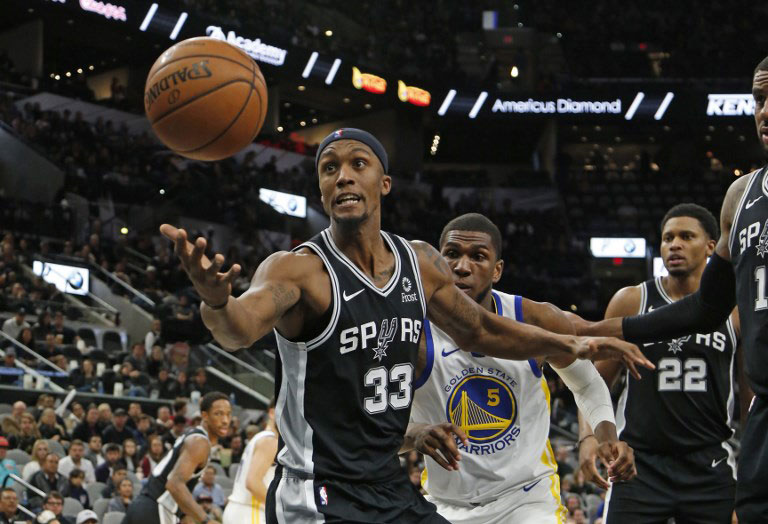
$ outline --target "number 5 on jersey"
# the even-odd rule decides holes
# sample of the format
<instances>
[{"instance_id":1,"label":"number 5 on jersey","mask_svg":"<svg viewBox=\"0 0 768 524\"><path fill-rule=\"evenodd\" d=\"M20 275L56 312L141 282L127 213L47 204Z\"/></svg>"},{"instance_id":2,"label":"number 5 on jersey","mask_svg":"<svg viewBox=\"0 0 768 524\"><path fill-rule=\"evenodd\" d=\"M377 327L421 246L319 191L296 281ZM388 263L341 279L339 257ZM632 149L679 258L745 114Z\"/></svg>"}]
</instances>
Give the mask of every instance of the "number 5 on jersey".
<instances>
[{"instance_id":1,"label":"number 5 on jersey","mask_svg":"<svg viewBox=\"0 0 768 524\"><path fill-rule=\"evenodd\" d=\"M372 415L386 411L388 405L395 409L403 409L409 407L412 397L413 365L408 363L394 365L389 372L383 366L370 369L364 376L364 385L374 387L374 396L364 398L364 404L365 410ZM395 383L399 391L392 393L388 393L388 387L390 383Z\"/></svg>"}]
</instances>

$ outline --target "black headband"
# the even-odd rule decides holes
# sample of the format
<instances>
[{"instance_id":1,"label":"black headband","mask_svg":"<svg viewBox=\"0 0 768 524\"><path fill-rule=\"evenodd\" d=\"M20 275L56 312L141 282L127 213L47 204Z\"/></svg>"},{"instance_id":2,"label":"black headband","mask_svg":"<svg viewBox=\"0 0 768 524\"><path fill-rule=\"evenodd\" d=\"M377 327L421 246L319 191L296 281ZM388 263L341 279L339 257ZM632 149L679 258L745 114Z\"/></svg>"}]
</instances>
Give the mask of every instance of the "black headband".
<instances>
[{"instance_id":1,"label":"black headband","mask_svg":"<svg viewBox=\"0 0 768 524\"><path fill-rule=\"evenodd\" d=\"M369 146L380 161L384 169L384 173L388 173L388 158L385 150L382 144L371 134L363 130L355 128L341 128L328 135L321 143L316 154L316 170L318 167L320 155L329 144L338 140L348 139L358 141Z\"/></svg>"}]
</instances>

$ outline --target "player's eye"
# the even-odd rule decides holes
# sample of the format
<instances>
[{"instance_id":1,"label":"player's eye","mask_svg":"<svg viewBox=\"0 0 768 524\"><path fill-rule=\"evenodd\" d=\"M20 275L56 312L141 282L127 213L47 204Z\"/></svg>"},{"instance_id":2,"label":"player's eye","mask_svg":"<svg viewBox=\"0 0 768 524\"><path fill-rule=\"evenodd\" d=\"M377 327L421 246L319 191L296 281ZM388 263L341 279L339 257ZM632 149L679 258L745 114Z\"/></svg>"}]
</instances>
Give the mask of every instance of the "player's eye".
<instances>
[{"instance_id":1,"label":"player's eye","mask_svg":"<svg viewBox=\"0 0 768 524\"><path fill-rule=\"evenodd\" d=\"M447 257L448 258L456 258L456 251L452 250L449 250L445 252L443 256Z\"/></svg>"},{"instance_id":2,"label":"player's eye","mask_svg":"<svg viewBox=\"0 0 768 524\"><path fill-rule=\"evenodd\" d=\"M485 259L486 257L481 253L477 253L472 257L476 260L481 261Z\"/></svg>"},{"instance_id":3,"label":"player's eye","mask_svg":"<svg viewBox=\"0 0 768 524\"><path fill-rule=\"evenodd\" d=\"M362 168L366 166L367 164L367 162L363 159L359 158L354 160L354 166L358 168Z\"/></svg>"}]
</instances>

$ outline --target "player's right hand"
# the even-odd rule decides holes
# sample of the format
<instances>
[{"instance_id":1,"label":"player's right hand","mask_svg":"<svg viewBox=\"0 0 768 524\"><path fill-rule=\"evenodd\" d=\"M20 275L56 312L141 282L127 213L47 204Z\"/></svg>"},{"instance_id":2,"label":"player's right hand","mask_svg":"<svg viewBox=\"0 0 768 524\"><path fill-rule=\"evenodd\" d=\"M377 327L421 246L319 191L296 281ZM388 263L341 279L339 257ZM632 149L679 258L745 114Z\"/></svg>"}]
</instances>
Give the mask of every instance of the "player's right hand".
<instances>
[{"instance_id":1,"label":"player's right hand","mask_svg":"<svg viewBox=\"0 0 768 524\"><path fill-rule=\"evenodd\" d=\"M169 224L162 224L159 231L167 238L173 242L175 246L174 251L178 256L185 271L188 275L201 299L210 306L218 306L226 303L232 291L232 283L239 274L242 268L239 264L235 264L225 273L219 272L224 262L224 255L216 254L211 262L204 254L207 243L205 238L199 236L193 244L188 241L186 231L175 227Z\"/></svg>"},{"instance_id":2,"label":"player's right hand","mask_svg":"<svg viewBox=\"0 0 768 524\"><path fill-rule=\"evenodd\" d=\"M636 345L613 337L576 337L576 346L574 350L574 356L581 359L602 360L617 360L622 362L626 365L633 377L639 380L641 376L637 368L638 364L652 370L656 367L643 354Z\"/></svg>"},{"instance_id":3,"label":"player's right hand","mask_svg":"<svg viewBox=\"0 0 768 524\"><path fill-rule=\"evenodd\" d=\"M456 425L451 423L446 422L433 425L424 425L414 437L414 449L425 455L427 455L434 459L440 466L449 471L458 470L459 468L460 455L454 435L458 436L465 446L468 445L468 440L466 435L462 429Z\"/></svg>"}]
</instances>

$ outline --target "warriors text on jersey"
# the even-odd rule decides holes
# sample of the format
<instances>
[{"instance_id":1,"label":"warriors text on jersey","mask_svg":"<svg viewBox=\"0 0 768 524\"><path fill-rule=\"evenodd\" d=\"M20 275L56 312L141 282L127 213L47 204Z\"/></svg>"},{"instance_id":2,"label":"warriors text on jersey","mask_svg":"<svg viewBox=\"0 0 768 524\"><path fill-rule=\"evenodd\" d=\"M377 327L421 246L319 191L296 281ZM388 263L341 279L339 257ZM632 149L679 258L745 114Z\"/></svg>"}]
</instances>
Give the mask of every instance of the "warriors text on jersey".
<instances>
[{"instance_id":1,"label":"warriors text on jersey","mask_svg":"<svg viewBox=\"0 0 768 524\"><path fill-rule=\"evenodd\" d=\"M659 453L685 453L709 446L719 446L733 434L730 426L734 404L733 369L737 338L730 318L714 332L707 334L693 334L667 341L643 344L641 351L657 368L653 371L641 369L643 380L636 380L627 373L627 380L617 408L616 425L621 439L637 450L647 450ZM660 277L641 283L641 297L640 314L659 308L671 302Z\"/></svg>"},{"instance_id":2,"label":"warriors text on jersey","mask_svg":"<svg viewBox=\"0 0 768 524\"><path fill-rule=\"evenodd\" d=\"M751 174L747 186L735 212L729 242L731 257L736 273L736 288L744 355L744 369L753 390L757 395L768 396L768 273L766 269L768 262L768 179L766 175L768 169L764 168Z\"/></svg>"},{"instance_id":3,"label":"warriors text on jersey","mask_svg":"<svg viewBox=\"0 0 768 524\"><path fill-rule=\"evenodd\" d=\"M549 391L536 360L510 361L462 351L445 333L435 326L425 322L425 334L427 345L427 366L416 382L417 389L411 418L414 422L434 424L449 421L461 427L468 437L469 446L459 443L461 458L459 471L446 471L427 456L425 489L434 499L481 504L539 481L548 482L559 506L559 480L556 474L557 467L549 441ZM522 297L492 291L497 313L522 322Z\"/></svg>"},{"instance_id":4,"label":"warriors text on jersey","mask_svg":"<svg viewBox=\"0 0 768 524\"><path fill-rule=\"evenodd\" d=\"M180 456L184 442L191 437L198 438L202 437L208 439L207 433L202 427L198 426L185 432L176 440L172 449L153 469L147 483L141 493L154 500L172 514L177 513L178 505L166 488L169 474L174 468ZM194 475L186 482L191 494L207 464L195 470Z\"/></svg>"},{"instance_id":5,"label":"warriors text on jersey","mask_svg":"<svg viewBox=\"0 0 768 524\"><path fill-rule=\"evenodd\" d=\"M384 481L402 474L397 455L409 420L414 368L418 353L418 343L426 308L416 254L408 242L399 237L382 232L382 237L396 260L390 281L380 289L341 252L327 229L296 249L307 248L321 258L330 278L332 295L330 321L322 333L310 341L289 341L276 332L282 370L276 408L277 422L283 445L277 456L278 463L288 469L319 478L372 482Z\"/></svg>"}]
</instances>

